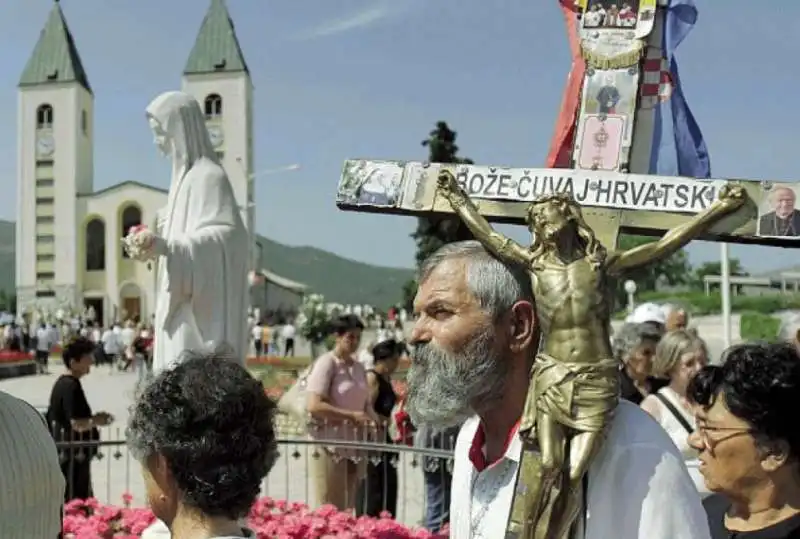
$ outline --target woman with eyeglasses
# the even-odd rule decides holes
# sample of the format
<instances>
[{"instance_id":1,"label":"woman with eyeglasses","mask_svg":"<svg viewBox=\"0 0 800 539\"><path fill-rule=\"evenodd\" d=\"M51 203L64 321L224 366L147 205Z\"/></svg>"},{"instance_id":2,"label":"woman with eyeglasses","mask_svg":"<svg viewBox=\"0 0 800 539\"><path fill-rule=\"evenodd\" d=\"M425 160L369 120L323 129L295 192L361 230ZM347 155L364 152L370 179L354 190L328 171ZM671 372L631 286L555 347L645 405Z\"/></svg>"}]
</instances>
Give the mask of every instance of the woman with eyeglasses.
<instances>
[{"instance_id":1,"label":"woman with eyeglasses","mask_svg":"<svg viewBox=\"0 0 800 539\"><path fill-rule=\"evenodd\" d=\"M706 366L689 384L688 397L696 406L696 429L688 441L699 453L700 469L709 490L715 493L704 501L709 520L712 539L800 539L800 424L797 415L800 410L800 358L796 349L791 344L745 344L732 347L727 351L722 366Z\"/></svg>"}]
</instances>

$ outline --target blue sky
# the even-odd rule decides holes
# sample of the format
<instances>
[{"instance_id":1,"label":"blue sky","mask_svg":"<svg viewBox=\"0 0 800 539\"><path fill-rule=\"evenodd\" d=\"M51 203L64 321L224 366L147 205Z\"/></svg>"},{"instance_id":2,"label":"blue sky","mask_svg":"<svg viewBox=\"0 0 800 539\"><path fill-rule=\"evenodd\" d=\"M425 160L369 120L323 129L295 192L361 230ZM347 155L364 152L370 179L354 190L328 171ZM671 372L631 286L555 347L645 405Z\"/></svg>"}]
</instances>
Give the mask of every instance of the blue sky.
<instances>
[{"instance_id":1,"label":"blue sky","mask_svg":"<svg viewBox=\"0 0 800 539\"><path fill-rule=\"evenodd\" d=\"M356 260L391 266L413 265L412 219L341 212L334 205L335 188L343 159L357 157L425 160L426 152L419 144L437 120L446 120L458 133L462 153L480 163L537 166L544 161L569 65L566 39L556 0L227 0L256 88L256 170L300 162L301 171L261 177L257 182L258 232L290 245L313 245ZM783 1L780 10L754 9L752 0L702 1L699 23L678 51L684 89L710 147L714 176L794 180L798 151L797 65L800 47L796 37L800 3ZM157 93L179 87L180 76L208 4L206 0L63 0L62 5L95 92L95 185L98 189L129 179L166 187L170 170L155 150L142 112ZM0 108L0 181L9 195L16 190L16 84L52 5L51 0L5 0L0 25L0 101L8 105ZM796 250L732 246L731 251L752 273L800 264ZM718 258L715 244L697 243L689 248L693 263ZM15 196L0 197L0 218L16 219ZM523 242L527 233L512 227L502 229Z\"/></svg>"}]
</instances>

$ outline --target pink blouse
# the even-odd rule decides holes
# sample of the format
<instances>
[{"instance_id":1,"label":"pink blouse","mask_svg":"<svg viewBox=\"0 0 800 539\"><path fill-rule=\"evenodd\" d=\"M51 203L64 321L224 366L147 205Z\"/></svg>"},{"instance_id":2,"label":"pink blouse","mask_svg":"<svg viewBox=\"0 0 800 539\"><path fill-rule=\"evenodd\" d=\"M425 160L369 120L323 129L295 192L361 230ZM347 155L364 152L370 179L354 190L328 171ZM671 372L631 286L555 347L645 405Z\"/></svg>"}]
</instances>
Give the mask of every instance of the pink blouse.
<instances>
[{"instance_id":1,"label":"pink blouse","mask_svg":"<svg viewBox=\"0 0 800 539\"><path fill-rule=\"evenodd\" d=\"M338 358L332 351L324 354L316 360L306 381L306 390L321 397L331 405L342 409L354 411L365 411L369 401L369 391L367 383L366 371L362 364L354 359L348 361ZM322 426L310 426L309 431L311 437L316 439L345 440L353 441L362 440L364 436L362 429L358 429L351 423L331 418L320 419Z\"/></svg>"}]
</instances>

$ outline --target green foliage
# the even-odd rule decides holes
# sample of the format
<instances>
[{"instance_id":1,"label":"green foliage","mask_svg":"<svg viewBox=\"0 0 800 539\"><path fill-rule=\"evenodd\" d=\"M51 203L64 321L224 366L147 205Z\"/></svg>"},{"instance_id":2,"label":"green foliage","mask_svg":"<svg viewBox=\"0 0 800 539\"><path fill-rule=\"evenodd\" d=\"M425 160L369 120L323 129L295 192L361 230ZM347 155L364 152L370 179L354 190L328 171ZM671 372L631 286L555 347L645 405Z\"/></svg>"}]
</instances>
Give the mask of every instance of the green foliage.
<instances>
[{"instance_id":1,"label":"green foliage","mask_svg":"<svg viewBox=\"0 0 800 539\"><path fill-rule=\"evenodd\" d=\"M745 312L741 315L740 328L740 334L742 339L746 341L775 341L780 330L781 320L775 317L757 312Z\"/></svg>"},{"instance_id":2,"label":"green foliage","mask_svg":"<svg viewBox=\"0 0 800 539\"><path fill-rule=\"evenodd\" d=\"M12 313L16 313L17 305L17 298L15 294L8 292L4 290L0 290L0 311L4 311Z\"/></svg>"},{"instance_id":3,"label":"green foliage","mask_svg":"<svg viewBox=\"0 0 800 539\"><path fill-rule=\"evenodd\" d=\"M651 302L658 303L676 303L686 307L691 314L697 316L721 313L721 297L719 293L713 293L707 296L703 292L693 291L685 293L665 292L651 292L637 295L637 303ZM767 314L787 310L793 310L800 309L800 295L775 295L762 296L731 296L731 309L733 313L756 312ZM614 317L625 317L624 309L618 312Z\"/></svg>"},{"instance_id":4,"label":"green foliage","mask_svg":"<svg viewBox=\"0 0 800 539\"><path fill-rule=\"evenodd\" d=\"M688 283L691 269L686 252L682 249L668 258L622 274L612 284L614 292L615 306L622 307L627 305L627 294L624 289L624 281L633 280L637 286L637 298L641 298L643 293L655 291L658 284L662 283L671 286L683 285ZM657 238L631 235L621 235L618 244L618 250L625 251L657 240Z\"/></svg>"},{"instance_id":5,"label":"green foliage","mask_svg":"<svg viewBox=\"0 0 800 539\"><path fill-rule=\"evenodd\" d=\"M298 325L298 333L313 345L318 345L324 342L330 331L330 318L325 307L325 300L323 296L319 294L310 294L305 296L299 312L297 321Z\"/></svg>"},{"instance_id":6,"label":"green foliage","mask_svg":"<svg viewBox=\"0 0 800 539\"><path fill-rule=\"evenodd\" d=\"M403 287L403 299L402 308L406 309L407 312L413 312L413 302L417 292L418 284L417 279L411 279L405 283Z\"/></svg>"},{"instance_id":7,"label":"green foliage","mask_svg":"<svg viewBox=\"0 0 800 539\"><path fill-rule=\"evenodd\" d=\"M721 275L721 262L706 262L695 268L691 284L695 288L703 290L705 286L704 279L707 276L717 276ZM732 257L729 261L729 271L731 276L745 277L750 275L744 269L739 260ZM742 287L735 287L740 289Z\"/></svg>"},{"instance_id":8,"label":"green foliage","mask_svg":"<svg viewBox=\"0 0 800 539\"><path fill-rule=\"evenodd\" d=\"M452 242L473 239L472 234L464 224L456 217L450 216L446 217L419 217L417 228L411 235L417 245L416 256L417 267L434 252L444 245ZM458 163L473 164L470 159L462 158L458 156L459 149L456 143L457 133L449 128L446 122L440 120L430 133L428 138L422 141L422 146L428 148L429 152L427 161L433 163Z\"/></svg>"}]
</instances>

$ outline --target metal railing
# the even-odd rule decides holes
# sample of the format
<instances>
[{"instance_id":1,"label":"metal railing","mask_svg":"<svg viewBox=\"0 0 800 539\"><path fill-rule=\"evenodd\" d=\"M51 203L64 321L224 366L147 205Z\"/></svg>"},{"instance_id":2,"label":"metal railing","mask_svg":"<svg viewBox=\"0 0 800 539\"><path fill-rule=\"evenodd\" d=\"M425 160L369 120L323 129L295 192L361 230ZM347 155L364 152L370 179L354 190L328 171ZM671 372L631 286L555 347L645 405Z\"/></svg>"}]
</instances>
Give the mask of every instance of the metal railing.
<instances>
[{"instance_id":1,"label":"metal railing","mask_svg":"<svg viewBox=\"0 0 800 539\"><path fill-rule=\"evenodd\" d=\"M279 415L276 421L279 451L278 459L268 475L262 482L261 494L275 499L303 503L312 507L316 506L315 464L328 455L334 465L345 465L349 462L366 469L367 477L358 484L357 492L345 492L346 499L355 499L357 514L377 514L382 510L388 510L396 520L410 526L424 525L426 502L426 483L432 482L449 492L452 469L452 450L428 449L378 442L312 438L304 434L305 428L286 416ZM100 502L118 505L122 504L123 495L131 495L133 506L144 506L147 500L140 464L129 452L121 429L103 428L99 441L76 440L56 442L65 476L75 478L75 469L85 465L87 455L91 455L90 462L92 493ZM69 479L67 498L74 498ZM77 484L81 479L71 479Z\"/></svg>"}]
</instances>

